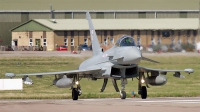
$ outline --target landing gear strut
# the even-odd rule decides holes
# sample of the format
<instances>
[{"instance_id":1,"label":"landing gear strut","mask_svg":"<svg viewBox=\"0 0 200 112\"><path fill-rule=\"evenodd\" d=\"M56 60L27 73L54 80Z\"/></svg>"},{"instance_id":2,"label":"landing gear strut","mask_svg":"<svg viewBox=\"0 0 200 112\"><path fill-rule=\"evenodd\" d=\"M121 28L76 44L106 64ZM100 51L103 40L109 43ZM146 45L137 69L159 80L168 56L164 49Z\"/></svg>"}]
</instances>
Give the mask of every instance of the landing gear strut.
<instances>
[{"instance_id":1,"label":"landing gear strut","mask_svg":"<svg viewBox=\"0 0 200 112\"><path fill-rule=\"evenodd\" d=\"M125 85L127 84L127 79L121 79L121 84L122 88L120 92L120 95L121 99L126 99Z\"/></svg>"},{"instance_id":2,"label":"landing gear strut","mask_svg":"<svg viewBox=\"0 0 200 112\"><path fill-rule=\"evenodd\" d=\"M72 99L74 100L78 100L78 95L79 97L82 93L81 92L81 87L79 81L79 79L78 74L76 77L75 75L73 79L74 85L78 86L76 88L72 86Z\"/></svg>"},{"instance_id":3,"label":"landing gear strut","mask_svg":"<svg viewBox=\"0 0 200 112\"><path fill-rule=\"evenodd\" d=\"M143 81L145 77L144 76L144 72L139 72L139 76L138 87L138 94L140 94L142 99L146 99L147 97L147 91L146 86L142 86L142 83L145 83Z\"/></svg>"}]
</instances>

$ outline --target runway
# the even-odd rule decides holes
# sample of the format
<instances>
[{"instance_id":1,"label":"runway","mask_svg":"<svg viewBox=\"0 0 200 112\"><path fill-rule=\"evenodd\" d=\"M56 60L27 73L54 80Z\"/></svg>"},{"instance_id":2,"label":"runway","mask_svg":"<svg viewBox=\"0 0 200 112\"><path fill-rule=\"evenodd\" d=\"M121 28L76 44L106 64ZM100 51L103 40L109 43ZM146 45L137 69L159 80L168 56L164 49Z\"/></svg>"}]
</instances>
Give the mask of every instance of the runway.
<instances>
[{"instance_id":1,"label":"runway","mask_svg":"<svg viewBox=\"0 0 200 112\"><path fill-rule=\"evenodd\" d=\"M78 101L74 101L70 99L56 100L0 100L0 111L3 112L89 112L140 112L146 112L144 111L153 112L200 112L200 97L194 97L190 98L149 98L145 100L138 98L129 98L124 100L118 99L120 98L108 99L79 99Z\"/></svg>"}]
</instances>

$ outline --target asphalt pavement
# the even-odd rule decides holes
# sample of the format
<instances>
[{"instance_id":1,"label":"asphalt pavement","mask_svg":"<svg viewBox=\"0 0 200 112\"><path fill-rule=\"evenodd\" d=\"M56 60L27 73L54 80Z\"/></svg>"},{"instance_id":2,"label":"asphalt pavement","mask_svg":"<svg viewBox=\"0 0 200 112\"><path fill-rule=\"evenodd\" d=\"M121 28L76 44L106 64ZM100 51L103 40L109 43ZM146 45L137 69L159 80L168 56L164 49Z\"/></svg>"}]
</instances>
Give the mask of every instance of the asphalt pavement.
<instances>
[{"instance_id":1,"label":"asphalt pavement","mask_svg":"<svg viewBox=\"0 0 200 112\"><path fill-rule=\"evenodd\" d=\"M107 99L79 99L78 101L74 101L70 99L56 100L0 100L0 112L147 112L196 112L200 112L200 97L183 98L179 97L181 98L149 98L145 100L144 99L136 98L130 98L123 100L119 98Z\"/></svg>"}]
</instances>

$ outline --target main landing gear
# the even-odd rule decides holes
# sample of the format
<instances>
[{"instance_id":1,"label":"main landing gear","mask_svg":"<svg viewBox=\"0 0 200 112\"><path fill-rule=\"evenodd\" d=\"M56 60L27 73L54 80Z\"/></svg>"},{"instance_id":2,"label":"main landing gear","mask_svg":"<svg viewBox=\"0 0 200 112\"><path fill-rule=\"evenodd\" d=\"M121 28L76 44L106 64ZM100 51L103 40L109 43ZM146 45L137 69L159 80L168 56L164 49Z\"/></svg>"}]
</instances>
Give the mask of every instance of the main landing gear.
<instances>
[{"instance_id":1,"label":"main landing gear","mask_svg":"<svg viewBox=\"0 0 200 112\"><path fill-rule=\"evenodd\" d=\"M72 88L72 99L74 100L78 100L78 95L79 97L82 93L81 92L81 87L79 82L80 80L78 76L78 75L73 78L74 85L70 88ZM76 87L74 87L75 84Z\"/></svg>"},{"instance_id":2,"label":"main landing gear","mask_svg":"<svg viewBox=\"0 0 200 112\"><path fill-rule=\"evenodd\" d=\"M78 96L82 95L81 94L81 90L78 88L72 88L72 99L74 100L78 100Z\"/></svg>"},{"instance_id":3,"label":"main landing gear","mask_svg":"<svg viewBox=\"0 0 200 112\"><path fill-rule=\"evenodd\" d=\"M143 72L139 72L139 76L138 87L138 94L140 94L142 99L146 99L147 97L147 91L146 87L147 85L148 88L147 82L146 84L146 86L141 86L143 85L141 84L145 82L144 78L145 80L144 73Z\"/></svg>"}]
</instances>

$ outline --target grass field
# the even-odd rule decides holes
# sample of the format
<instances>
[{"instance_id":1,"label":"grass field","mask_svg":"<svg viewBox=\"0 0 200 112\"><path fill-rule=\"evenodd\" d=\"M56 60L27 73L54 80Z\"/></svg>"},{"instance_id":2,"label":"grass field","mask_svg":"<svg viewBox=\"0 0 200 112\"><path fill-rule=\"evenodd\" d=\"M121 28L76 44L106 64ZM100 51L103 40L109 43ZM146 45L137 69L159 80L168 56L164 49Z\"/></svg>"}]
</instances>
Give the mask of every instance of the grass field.
<instances>
[{"instance_id":1,"label":"grass field","mask_svg":"<svg viewBox=\"0 0 200 112\"><path fill-rule=\"evenodd\" d=\"M148 97L181 97L200 96L200 57L196 56L176 56L170 57L165 56L161 57L147 57L158 61L162 63L159 64L143 61L139 64L142 66L154 68L167 69L179 69L192 68L196 71L192 74L181 73L187 78L181 79L173 77L173 73L168 73L167 75L168 81L166 85L162 86L151 86L148 90ZM76 69L81 62L88 57L79 58L71 57L22 57L24 58L16 57L10 57L6 58L0 57L0 78L5 78L4 74L7 72L13 72L17 74L23 73L45 72L67 70ZM34 85L24 85L24 89L21 91L0 91L0 99L60 99L71 98L71 90L68 88L64 89L55 87L56 86L51 86L54 76L45 76L42 78L36 78L34 75L29 78L33 79ZM104 92L102 93L99 92L102 86L103 80L92 81L87 79L82 79L80 83L81 83L82 91L83 93L80 98L118 98L120 93L115 92L114 88L112 84L110 79ZM127 97L131 97L131 91L134 90L137 94L137 86L138 80L133 78L133 82L130 78L126 87ZM120 89L120 82L117 83ZM138 95L135 96L139 97Z\"/></svg>"}]
</instances>

